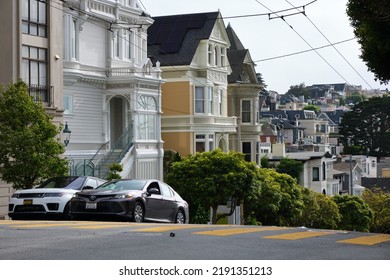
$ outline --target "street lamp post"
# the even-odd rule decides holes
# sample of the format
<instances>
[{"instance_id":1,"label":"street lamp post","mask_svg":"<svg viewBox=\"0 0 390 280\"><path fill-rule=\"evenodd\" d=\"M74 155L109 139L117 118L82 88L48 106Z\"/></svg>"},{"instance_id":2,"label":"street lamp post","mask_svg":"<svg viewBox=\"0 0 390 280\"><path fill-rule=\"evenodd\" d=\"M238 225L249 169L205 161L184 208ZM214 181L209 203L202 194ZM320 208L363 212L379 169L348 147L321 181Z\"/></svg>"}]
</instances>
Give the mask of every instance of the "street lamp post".
<instances>
[{"instance_id":1,"label":"street lamp post","mask_svg":"<svg viewBox=\"0 0 390 280\"><path fill-rule=\"evenodd\" d=\"M64 142L65 146L67 146L68 145L70 141L71 131L68 126L67 121L65 124L64 130L63 128Z\"/></svg>"}]
</instances>

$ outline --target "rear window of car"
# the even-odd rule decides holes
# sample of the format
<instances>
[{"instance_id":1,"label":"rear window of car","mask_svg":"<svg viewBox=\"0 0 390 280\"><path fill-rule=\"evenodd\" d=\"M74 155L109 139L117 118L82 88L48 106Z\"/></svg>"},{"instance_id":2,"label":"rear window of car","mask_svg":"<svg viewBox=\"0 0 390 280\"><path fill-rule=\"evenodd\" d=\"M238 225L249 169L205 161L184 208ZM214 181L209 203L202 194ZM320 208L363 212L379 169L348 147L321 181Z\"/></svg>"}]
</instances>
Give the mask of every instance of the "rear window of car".
<instances>
[{"instance_id":1,"label":"rear window of car","mask_svg":"<svg viewBox=\"0 0 390 280\"><path fill-rule=\"evenodd\" d=\"M102 190L119 190L117 191L124 190L141 190L144 188L146 181L140 180L129 180L127 181L114 181L106 183L98 187L97 189Z\"/></svg>"},{"instance_id":2,"label":"rear window of car","mask_svg":"<svg viewBox=\"0 0 390 280\"><path fill-rule=\"evenodd\" d=\"M71 189L80 190L82 187L85 180L85 178L83 177L54 177L56 178L51 178L47 180L37 187L38 188L56 188Z\"/></svg>"}]
</instances>

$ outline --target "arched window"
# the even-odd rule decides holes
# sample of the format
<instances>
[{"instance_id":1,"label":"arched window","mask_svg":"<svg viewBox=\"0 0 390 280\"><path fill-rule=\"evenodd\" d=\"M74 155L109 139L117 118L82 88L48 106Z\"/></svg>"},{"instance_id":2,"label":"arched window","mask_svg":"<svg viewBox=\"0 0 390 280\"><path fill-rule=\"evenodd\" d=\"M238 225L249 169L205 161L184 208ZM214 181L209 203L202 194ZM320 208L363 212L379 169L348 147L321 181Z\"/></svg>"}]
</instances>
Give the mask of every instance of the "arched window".
<instances>
[{"instance_id":1,"label":"arched window","mask_svg":"<svg viewBox=\"0 0 390 280\"><path fill-rule=\"evenodd\" d=\"M139 111L138 118L138 123L137 127L138 131L138 139L149 140L157 140L157 103L154 97L142 95L138 100L138 107Z\"/></svg>"}]
</instances>

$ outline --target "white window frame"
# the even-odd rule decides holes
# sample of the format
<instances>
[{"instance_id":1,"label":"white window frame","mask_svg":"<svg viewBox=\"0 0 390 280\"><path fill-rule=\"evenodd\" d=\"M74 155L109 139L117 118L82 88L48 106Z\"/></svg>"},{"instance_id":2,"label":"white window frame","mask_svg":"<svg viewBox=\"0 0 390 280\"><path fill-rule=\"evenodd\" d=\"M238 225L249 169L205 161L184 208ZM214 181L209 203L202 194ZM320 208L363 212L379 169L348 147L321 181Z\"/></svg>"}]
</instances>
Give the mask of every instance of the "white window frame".
<instances>
[{"instance_id":1,"label":"white window frame","mask_svg":"<svg viewBox=\"0 0 390 280\"><path fill-rule=\"evenodd\" d=\"M194 98L195 100L194 104L195 108L194 107L195 114L205 114L205 88L202 86L195 86L195 94Z\"/></svg>"},{"instance_id":2,"label":"white window frame","mask_svg":"<svg viewBox=\"0 0 390 280\"><path fill-rule=\"evenodd\" d=\"M137 134L137 138L141 140L157 140L157 127L158 129L157 122L157 102L155 98L151 96L145 96L140 96L140 101L143 97L146 103L140 102L138 105L138 111L139 109L138 117ZM153 103L148 103L150 101Z\"/></svg>"},{"instance_id":3,"label":"white window frame","mask_svg":"<svg viewBox=\"0 0 390 280\"><path fill-rule=\"evenodd\" d=\"M222 97L223 93L222 89L219 89L218 92L218 115L221 116L222 114Z\"/></svg>"},{"instance_id":4,"label":"white window frame","mask_svg":"<svg viewBox=\"0 0 390 280\"><path fill-rule=\"evenodd\" d=\"M211 151L215 149L215 139L214 134L206 133L198 133L196 134L195 135L195 145L194 150L195 148L195 153L198 152L207 152ZM200 151L196 148L198 148L198 144L203 144L203 149L205 150Z\"/></svg>"},{"instance_id":5,"label":"white window frame","mask_svg":"<svg viewBox=\"0 0 390 280\"><path fill-rule=\"evenodd\" d=\"M73 110L73 95L65 95L64 93L64 114L70 115L74 113Z\"/></svg>"},{"instance_id":6,"label":"white window frame","mask_svg":"<svg viewBox=\"0 0 390 280\"><path fill-rule=\"evenodd\" d=\"M242 152L244 155L244 159L249 162L251 161L252 157L252 144L253 143L244 141L242 142L241 143L241 148ZM249 147L249 151L244 151L244 144L247 147Z\"/></svg>"},{"instance_id":7,"label":"white window frame","mask_svg":"<svg viewBox=\"0 0 390 280\"><path fill-rule=\"evenodd\" d=\"M208 44L208 65L213 66L213 48L212 44Z\"/></svg>"},{"instance_id":8,"label":"white window frame","mask_svg":"<svg viewBox=\"0 0 390 280\"><path fill-rule=\"evenodd\" d=\"M131 30L127 30L126 32L125 45L125 57L127 60L131 60L134 58L133 51L134 39L134 35L132 31Z\"/></svg>"},{"instance_id":9,"label":"white window frame","mask_svg":"<svg viewBox=\"0 0 390 280\"><path fill-rule=\"evenodd\" d=\"M225 66L226 62L226 49L223 47L221 47L220 51L221 55L220 53L221 62L220 65L221 67L225 67L226 65Z\"/></svg>"},{"instance_id":10,"label":"white window frame","mask_svg":"<svg viewBox=\"0 0 390 280\"><path fill-rule=\"evenodd\" d=\"M207 112L212 115L214 111L213 104L214 106L214 88L212 86L208 86L210 87L207 87Z\"/></svg>"},{"instance_id":11,"label":"white window frame","mask_svg":"<svg viewBox=\"0 0 390 280\"><path fill-rule=\"evenodd\" d=\"M249 99L241 99L241 123L246 124L250 124L252 121L252 114L251 110L252 106L252 101ZM249 105L246 106L249 106L249 111L244 111L244 103L247 104L249 101ZM249 120L247 119L248 117L249 119Z\"/></svg>"},{"instance_id":12,"label":"white window frame","mask_svg":"<svg viewBox=\"0 0 390 280\"><path fill-rule=\"evenodd\" d=\"M121 51L120 44L120 32L119 30L115 30L113 33L113 58L118 59L120 58L120 49Z\"/></svg>"},{"instance_id":13,"label":"white window frame","mask_svg":"<svg viewBox=\"0 0 390 280\"><path fill-rule=\"evenodd\" d=\"M71 61L78 61L79 57L79 37L78 39L79 34L78 29L79 31L79 26L78 19L74 16L70 14L65 14L64 17L64 38L63 47L64 45L63 56L64 60Z\"/></svg>"},{"instance_id":14,"label":"white window frame","mask_svg":"<svg viewBox=\"0 0 390 280\"><path fill-rule=\"evenodd\" d=\"M219 48L216 44L214 47L214 64L215 66L219 66Z\"/></svg>"}]
</instances>

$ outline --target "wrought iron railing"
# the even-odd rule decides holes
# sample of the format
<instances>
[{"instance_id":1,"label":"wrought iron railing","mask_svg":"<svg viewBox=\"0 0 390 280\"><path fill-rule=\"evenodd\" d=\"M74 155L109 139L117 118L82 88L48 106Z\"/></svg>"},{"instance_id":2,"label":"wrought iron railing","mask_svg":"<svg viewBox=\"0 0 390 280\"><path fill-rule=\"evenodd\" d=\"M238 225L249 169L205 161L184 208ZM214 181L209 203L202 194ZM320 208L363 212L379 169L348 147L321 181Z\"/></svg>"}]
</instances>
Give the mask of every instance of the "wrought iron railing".
<instances>
[{"instance_id":1,"label":"wrought iron railing","mask_svg":"<svg viewBox=\"0 0 390 280\"><path fill-rule=\"evenodd\" d=\"M29 90L29 94L33 99L33 101L46 103L48 106L52 106L53 102L53 93L54 87L52 86L50 87L41 85L31 84L29 85L28 86Z\"/></svg>"},{"instance_id":2,"label":"wrought iron railing","mask_svg":"<svg viewBox=\"0 0 390 280\"><path fill-rule=\"evenodd\" d=\"M133 124L131 124L118 139L107 154L102 158L96 166L98 173L98 177L103 178L107 177L109 165L113 163L120 163L123 158L129 150L133 144L132 140L133 138Z\"/></svg>"},{"instance_id":3,"label":"wrought iron railing","mask_svg":"<svg viewBox=\"0 0 390 280\"><path fill-rule=\"evenodd\" d=\"M97 176L95 177L106 178L109 171L109 166L113 163L120 163L123 158L130 149L133 144L132 140L133 136L133 125L131 124L124 132L115 143L111 148L109 152L96 163L94 161L97 156L103 147L109 143L109 141L103 144L91 159L86 159L78 160L77 164L72 158L69 163L70 170L69 174L78 176L81 175Z\"/></svg>"}]
</instances>

